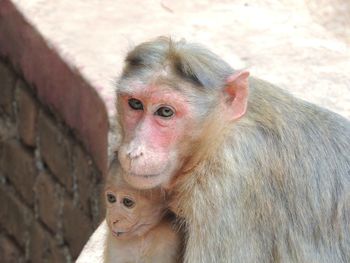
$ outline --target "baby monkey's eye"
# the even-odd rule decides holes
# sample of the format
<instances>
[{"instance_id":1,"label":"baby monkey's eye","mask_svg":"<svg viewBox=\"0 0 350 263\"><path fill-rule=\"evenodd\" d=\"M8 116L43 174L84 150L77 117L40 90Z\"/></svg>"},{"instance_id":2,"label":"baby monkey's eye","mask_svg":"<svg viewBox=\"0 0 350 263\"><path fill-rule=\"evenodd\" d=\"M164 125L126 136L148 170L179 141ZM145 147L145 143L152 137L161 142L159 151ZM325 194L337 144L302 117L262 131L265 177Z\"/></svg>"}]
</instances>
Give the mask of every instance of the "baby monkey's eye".
<instances>
[{"instance_id":1,"label":"baby monkey's eye","mask_svg":"<svg viewBox=\"0 0 350 263\"><path fill-rule=\"evenodd\" d=\"M107 194L107 199L109 203L115 203L116 202L116 198L115 195L114 195L110 193Z\"/></svg>"},{"instance_id":2,"label":"baby monkey's eye","mask_svg":"<svg viewBox=\"0 0 350 263\"><path fill-rule=\"evenodd\" d=\"M135 203L134 201L128 198L123 198L122 202L125 207L130 208L134 207Z\"/></svg>"}]
</instances>

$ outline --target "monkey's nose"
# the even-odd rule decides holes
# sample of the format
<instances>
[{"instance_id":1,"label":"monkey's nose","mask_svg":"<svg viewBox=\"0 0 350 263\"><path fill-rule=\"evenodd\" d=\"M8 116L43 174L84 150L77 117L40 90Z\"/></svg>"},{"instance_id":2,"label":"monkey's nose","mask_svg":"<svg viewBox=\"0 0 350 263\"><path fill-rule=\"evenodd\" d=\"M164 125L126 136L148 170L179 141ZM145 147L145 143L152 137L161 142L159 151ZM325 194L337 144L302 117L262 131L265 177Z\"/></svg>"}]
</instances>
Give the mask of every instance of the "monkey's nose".
<instances>
[{"instance_id":1,"label":"monkey's nose","mask_svg":"<svg viewBox=\"0 0 350 263\"><path fill-rule=\"evenodd\" d=\"M120 220L115 220L114 219L113 224L115 224L119 223Z\"/></svg>"}]
</instances>

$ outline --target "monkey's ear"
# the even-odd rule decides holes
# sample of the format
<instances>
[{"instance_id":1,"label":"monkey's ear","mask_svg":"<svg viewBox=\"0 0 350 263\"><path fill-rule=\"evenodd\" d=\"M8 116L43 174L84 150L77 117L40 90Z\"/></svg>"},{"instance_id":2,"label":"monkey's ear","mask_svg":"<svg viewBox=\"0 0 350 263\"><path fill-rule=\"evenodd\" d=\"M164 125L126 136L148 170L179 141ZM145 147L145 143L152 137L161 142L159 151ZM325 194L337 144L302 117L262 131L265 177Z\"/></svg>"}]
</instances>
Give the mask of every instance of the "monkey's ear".
<instances>
[{"instance_id":1,"label":"monkey's ear","mask_svg":"<svg viewBox=\"0 0 350 263\"><path fill-rule=\"evenodd\" d=\"M248 71L240 71L236 72L227 79L226 84L224 91L225 95L225 103L226 111L230 120L234 120L238 119L244 115L246 111L247 107L248 95L248 78L250 74Z\"/></svg>"}]
</instances>

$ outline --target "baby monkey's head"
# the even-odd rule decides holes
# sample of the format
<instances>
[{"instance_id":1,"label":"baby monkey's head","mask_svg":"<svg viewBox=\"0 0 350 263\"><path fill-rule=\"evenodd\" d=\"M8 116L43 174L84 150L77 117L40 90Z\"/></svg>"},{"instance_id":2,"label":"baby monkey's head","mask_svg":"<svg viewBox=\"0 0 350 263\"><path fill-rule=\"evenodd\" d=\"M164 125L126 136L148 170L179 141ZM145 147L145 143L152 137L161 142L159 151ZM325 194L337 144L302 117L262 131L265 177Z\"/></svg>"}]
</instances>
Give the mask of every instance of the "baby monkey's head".
<instances>
[{"instance_id":1,"label":"baby monkey's head","mask_svg":"<svg viewBox=\"0 0 350 263\"><path fill-rule=\"evenodd\" d=\"M123 172L117 160L114 160L111 164L108 174L105 188L106 220L109 227L115 237L119 239L130 239L134 237L138 237L143 235L156 226L163 217L165 213L167 205L165 199L165 195L160 188L147 190L138 190L131 187L123 180Z\"/></svg>"}]
</instances>

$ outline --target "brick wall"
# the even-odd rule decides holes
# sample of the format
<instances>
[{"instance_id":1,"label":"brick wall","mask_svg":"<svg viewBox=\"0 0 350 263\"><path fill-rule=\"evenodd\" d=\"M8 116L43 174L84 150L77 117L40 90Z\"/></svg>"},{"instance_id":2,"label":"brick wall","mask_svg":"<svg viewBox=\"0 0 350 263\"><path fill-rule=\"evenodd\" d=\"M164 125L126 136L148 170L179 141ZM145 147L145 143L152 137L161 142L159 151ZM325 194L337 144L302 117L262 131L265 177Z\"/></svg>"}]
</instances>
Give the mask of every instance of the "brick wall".
<instances>
[{"instance_id":1,"label":"brick wall","mask_svg":"<svg viewBox=\"0 0 350 263\"><path fill-rule=\"evenodd\" d=\"M87 239L99 222L103 213L100 208L100 196L99 191L102 179L101 173L73 132L66 126L57 113L51 111L37 99L35 88L27 84L19 72L15 71L8 61L0 57L0 205L0 262L72 262L76 258Z\"/></svg>"}]
</instances>

